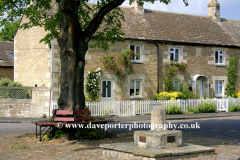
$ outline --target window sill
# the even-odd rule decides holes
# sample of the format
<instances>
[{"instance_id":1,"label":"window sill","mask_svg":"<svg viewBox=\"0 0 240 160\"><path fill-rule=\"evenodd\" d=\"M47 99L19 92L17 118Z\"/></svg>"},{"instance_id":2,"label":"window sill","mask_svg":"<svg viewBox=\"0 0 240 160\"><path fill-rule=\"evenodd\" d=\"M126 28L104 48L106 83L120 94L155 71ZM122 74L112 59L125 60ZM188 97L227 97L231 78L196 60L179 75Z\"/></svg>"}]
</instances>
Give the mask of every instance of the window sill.
<instances>
[{"instance_id":1,"label":"window sill","mask_svg":"<svg viewBox=\"0 0 240 160\"><path fill-rule=\"evenodd\" d=\"M215 66L223 67L227 65L224 64L219 64L215 63Z\"/></svg>"},{"instance_id":2,"label":"window sill","mask_svg":"<svg viewBox=\"0 0 240 160\"><path fill-rule=\"evenodd\" d=\"M224 96L222 95L215 95L216 98L222 98Z\"/></svg>"},{"instance_id":3,"label":"window sill","mask_svg":"<svg viewBox=\"0 0 240 160\"><path fill-rule=\"evenodd\" d=\"M142 64L144 63L140 60L130 60L130 63L137 64Z\"/></svg>"},{"instance_id":4,"label":"window sill","mask_svg":"<svg viewBox=\"0 0 240 160\"><path fill-rule=\"evenodd\" d=\"M142 96L130 96L130 99L142 99Z\"/></svg>"}]
</instances>

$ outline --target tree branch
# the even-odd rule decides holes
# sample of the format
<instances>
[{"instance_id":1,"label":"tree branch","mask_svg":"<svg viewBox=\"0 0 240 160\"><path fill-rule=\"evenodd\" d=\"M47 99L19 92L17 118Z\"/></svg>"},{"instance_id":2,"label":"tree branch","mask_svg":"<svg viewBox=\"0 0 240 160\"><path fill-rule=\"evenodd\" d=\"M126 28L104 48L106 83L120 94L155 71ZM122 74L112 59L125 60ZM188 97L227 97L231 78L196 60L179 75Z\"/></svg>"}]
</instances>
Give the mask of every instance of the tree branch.
<instances>
[{"instance_id":1,"label":"tree branch","mask_svg":"<svg viewBox=\"0 0 240 160\"><path fill-rule=\"evenodd\" d=\"M88 43L91 39L92 35L96 32L103 19L105 15L115 8L122 4L125 0L115 0L111 2L105 6L101 8L97 14L91 22L84 32L85 32L85 37L84 37L86 42Z\"/></svg>"}]
</instances>

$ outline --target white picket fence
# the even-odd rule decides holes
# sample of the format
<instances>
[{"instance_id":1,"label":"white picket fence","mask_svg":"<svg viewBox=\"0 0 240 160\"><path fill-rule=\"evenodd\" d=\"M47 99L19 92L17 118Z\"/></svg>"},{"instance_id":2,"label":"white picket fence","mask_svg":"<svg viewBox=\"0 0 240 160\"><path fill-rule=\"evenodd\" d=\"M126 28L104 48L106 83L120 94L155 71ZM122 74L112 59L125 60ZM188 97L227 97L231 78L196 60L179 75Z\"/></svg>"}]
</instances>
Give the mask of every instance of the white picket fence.
<instances>
[{"instance_id":1,"label":"white picket fence","mask_svg":"<svg viewBox=\"0 0 240 160\"><path fill-rule=\"evenodd\" d=\"M128 116L134 116L138 114L146 114L151 113L151 109L156 106L163 106L167 108L174 105L175 106L181 107L182 112L183 111L187 111L189 107L190 108L194 108L203 103L213 103L216 107L217 111L223 111L228 112L228 108L230 103L238 102L239 101L240 103L240 99L232 98L225 98L221 99L192 99L184 100L180 99L176 100L168 100L148 101L150 100L142 101L117 101L95 102L86 102L86 107L87 105L91 112L92 117L93 116L109 115ZM54 109L58 109L58 107L57 102L52 101L51 110Z\"/></svg>"}]
</instances>

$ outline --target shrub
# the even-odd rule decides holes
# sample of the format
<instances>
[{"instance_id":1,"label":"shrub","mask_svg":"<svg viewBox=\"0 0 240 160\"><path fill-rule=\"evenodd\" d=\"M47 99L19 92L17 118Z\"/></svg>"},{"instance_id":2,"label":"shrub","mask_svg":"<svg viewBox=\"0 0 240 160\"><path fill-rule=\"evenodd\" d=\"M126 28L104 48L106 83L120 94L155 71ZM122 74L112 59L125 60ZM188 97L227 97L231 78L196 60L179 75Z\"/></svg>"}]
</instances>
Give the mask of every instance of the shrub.
<instances>
[{"instance_id":1,"label":"shrub","mask_svg":"<svg viewBox=\"0 0 240 160\"><path fill-rule=\"evenodd\" d=\"M6 77L7 78L2 78L0 82L0 86L4 86L15 87L19 87L23 85L19 82L15 82Z\"/></svg>"},{"instance_id":2,"label":"shrub","mask_svg":"<svg viewBox=\"0 0 240 160\"><path fill-rule=\"evenodd\" d=\"M101 132L97 129L92 128L90 129L83 128L79 130L79 139L82 140L96 140L104 138L104 137ZM77 132L75 135L76 139L77 137Z\"/></svg>"},{"instance_id":3,"label":"shrub","mask_svg":"<svg viewBox=\"0 0 240 160\"><path fill-rule=\"evenodd\" d=\"M230 103L229 108L230 113L231 112L236 111L240 111L240 105L238 103L234 102L235 103Z\"/></svg>"},{"instance_id":4,"label":"shrub","mask_svg":"<svg viewBox=\"0 0 240 160\"><path fill-rule=\"evenodd\" d=\"M155 95L154 100L172 100L179 99L179 96L180 98L182 93L180 92L162 92L160 93Z\"/></svg>"},{"instance_id":5,"label":"shrub","mask_svg":"<svg viewBox=\"0 0 240 160\"><path fill-rule=\"evenodd\" d=\"M179 106L175 104L171 106L166 108L166 114L182 114L181 107L179 107Z\"/></svg>"},{"instance_id":6,"label":"shrub","mask_svg":"<svg viewBox=\"0 0 240 160\"><path fill-rule=\"evenodd\" d=\"M107 114L101 116L101 118L111 118L111 115L107 113Z\"/></svg>"},{"instance_id":7,"label":"shrub","mask_svg":"<svg viewBox=\"0 0 240 160\"><path fill-rule=\"evenodd\" d=\"M216 112L216 105L215 104L211 102L212 103L203 103L198 106L199 108L199 112L202 113L207 113Z\"/></svg>"},{"instance_id":8,"label":"shrub","mask_svg":"<svg viewBox=\"0 0 240 160\"><path fill-rule=\"evenodd\" d=\"M195 108L193 108L188 106L187 108L189 112L198 113L209 113L216 112L216 105L212 102L205 102L200 104Z\"/></svg>"},{"instance_id":9,"label":"shrub","mask_svg":"<svg viewBox=\"0 0 240 160\"><path fill-rule=\"evenodd\" d=\"M186 86L181 86L180 88L180 92L182 92L181 95L180 93L178 98L181 99L199 99L199 94L197 89L195 94L194 92L195 90L194 91L190 91L188 87L189 86L184 85Z\"/></svg>"},{"instance_id":10,"label":"shrub","mask_svg":"<svg viewBox=\"0 0 240 160\"><path fill-rule=\"evenodd\" d=\"M236 98L240 98L240 92L236 92L236 94L235 92Z\"/></svg>"}]
</instances>

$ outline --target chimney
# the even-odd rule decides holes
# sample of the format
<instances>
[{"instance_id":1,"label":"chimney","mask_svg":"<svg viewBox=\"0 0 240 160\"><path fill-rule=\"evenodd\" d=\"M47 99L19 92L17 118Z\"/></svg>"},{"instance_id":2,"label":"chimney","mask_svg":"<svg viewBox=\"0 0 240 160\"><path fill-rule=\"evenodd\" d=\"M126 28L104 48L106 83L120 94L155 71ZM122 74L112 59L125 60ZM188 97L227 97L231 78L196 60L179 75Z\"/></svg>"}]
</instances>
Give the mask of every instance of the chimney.
<instances>
[{"instance_id":1,"label":"chimney","mask_svg":"<svg viewBox=\"0 0 240 160\"><path fill-rule=\"evenodd\" d=\"M215 20L220 22L221 21L220 16L220 4L216 1L218 0L210 0L210 3L208 5L208 16L214 19Z\"/></svg>"},{"instance_id":2,"label":"chimney","mask_svg":"<svg viewBox=\"0 0 240 160\"><path fill-rule=\"evenodd\" d=\"M135 2L132 2L131 7L134 8L135 12L139 14L144 14L144 10L143 6L140 6L137 2L137 0L133 1Z\"/></svg>"}]
</instances>

